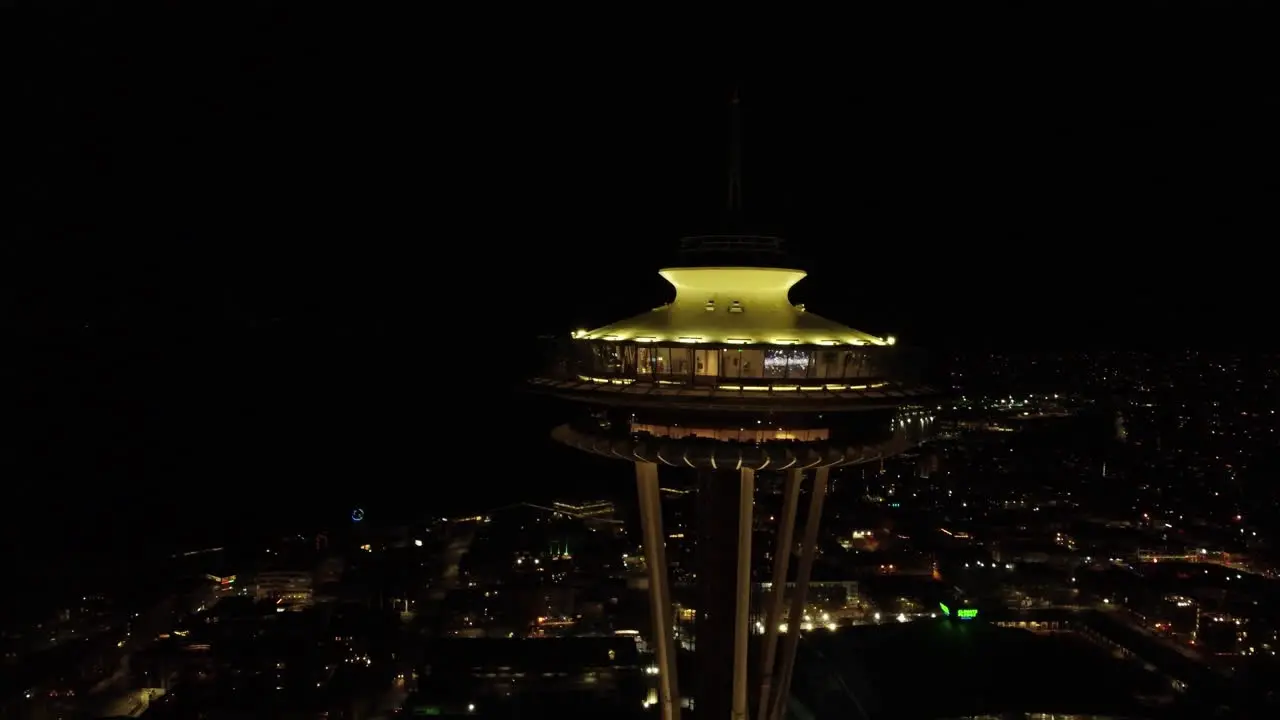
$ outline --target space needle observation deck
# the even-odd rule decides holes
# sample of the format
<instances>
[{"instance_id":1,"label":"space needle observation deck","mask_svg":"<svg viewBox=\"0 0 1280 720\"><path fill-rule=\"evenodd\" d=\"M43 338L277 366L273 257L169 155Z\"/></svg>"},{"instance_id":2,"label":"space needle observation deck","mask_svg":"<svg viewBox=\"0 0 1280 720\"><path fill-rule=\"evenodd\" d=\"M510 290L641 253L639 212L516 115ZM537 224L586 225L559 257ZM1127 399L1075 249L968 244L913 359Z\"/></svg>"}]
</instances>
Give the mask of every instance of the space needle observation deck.
<instances>
[{"instance_id":1,"label":"space needle observation deck","mask_svg":"<svg viewBox=\"0 0 1280 720\"><path fill-rule=\"evenodd\" d=\"M930 433L932 391L920 383L920 355L889 336L872 335L818 315L789 301L789 291L807 275L786 262L781 239L723 234L683 240L681 264L659 271L676 292L672 302L600 328L572 333L548 370L530 381L530 389L581 404L580 418L555 428L553 439L583 451L634 464L638 486L661 706L666 720L680 717L683 702L675 669L676 651L658 479L660 467L697 476L698 505L694 696L696 717L775 720L784 714L799 633L780 633L781 626L800 627L831 468L881 460L919 444ZM749 641L754 490L760 473L779 473L784 494L761 643ZM813 478L795 572L790 569L803 481Z\"/></svg>"}]
</instances>

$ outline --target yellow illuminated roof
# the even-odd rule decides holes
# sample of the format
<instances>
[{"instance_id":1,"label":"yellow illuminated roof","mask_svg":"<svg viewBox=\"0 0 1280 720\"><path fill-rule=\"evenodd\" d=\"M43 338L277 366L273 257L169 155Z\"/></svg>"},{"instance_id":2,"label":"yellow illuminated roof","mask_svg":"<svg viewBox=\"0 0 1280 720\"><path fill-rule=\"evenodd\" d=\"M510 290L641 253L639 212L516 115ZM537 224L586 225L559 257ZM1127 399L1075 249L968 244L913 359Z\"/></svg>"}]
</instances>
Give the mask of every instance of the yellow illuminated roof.
<instances>
[{"instance_id":1,"label":"yellow illuminated roof","mask_svg":"<svg viewBox=\"0 0 1280 720\"><path fill-rule=\"evenodd\" d=\"M879 338L816 315L790 303L788 296L789 289L806 276L805 271L790 269L738 267L665 268L659 274L676 288L676 299L670 303L647 312L594 330L575 333L578 338L617 341L751 344L857 345L892 345L893 337Z\"/></svg>"}]
</instances>

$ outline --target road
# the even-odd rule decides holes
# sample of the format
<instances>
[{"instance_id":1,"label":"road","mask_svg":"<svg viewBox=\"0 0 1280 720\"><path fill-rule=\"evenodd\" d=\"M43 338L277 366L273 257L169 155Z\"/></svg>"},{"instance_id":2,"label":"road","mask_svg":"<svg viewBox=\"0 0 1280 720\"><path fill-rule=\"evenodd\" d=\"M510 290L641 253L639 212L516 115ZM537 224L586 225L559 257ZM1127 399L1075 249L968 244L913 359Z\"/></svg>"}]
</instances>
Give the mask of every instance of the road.
<instances>
[{"instance_id":1,"label":"road","mask_svg":"<svg viewBox=\"0 0 1280 720\"><path fill-rule=\"evenodd\" d=\"M439 573L432 585L423 608L418 615L422 618L437 618L439 609L449 592L457 588L460 582L460 565L463 557L469 552L475 533L474 527L469 524L460 524L454 526L449 542L442 554L439 563ZM385 720L392 717L391 713L401 707L409 694L405 678L397 678L390 687L375 703L369 716L370 720Z\"/></svg>"},{"instance_id":2,"label":"road","mask_svg":"<svg viewBox=\"0 0 1280 720\"><path fill-rule=\"evenodd\" d=\"M438 574L434 579L418 612L420 626L427 635L436 635L444 631L440 624L442 617L441 609L448 594L461 584L460 567L463 558L469 551L475 535L475 527L468 523L453 525L448 540L448 544L441 554L437 566Z\"/></svg>"},{"instance_id":3,"label":"road","mask_svg":"<svg viewBox=\"0 0 1280 720\"><path fill-rule=\"evenodd\" d=\"M405 700L408 696L405 680L401 678L397 678L392 685L375 703L369 716L369 720L387 720L392 717L391 713L402 707Z\"/></svg>"},{"instance_id":4,"label":"road","mask_svg":"<svg viewBox=\"0 0 1280 720\"><path fill-rule=\"evenodd\" d=\"M132 690L104 699L97 713L98 717L139 717L149 706L151 701L160 696L163 692L155 688Z\"/></svg>"},{"instance_id":5,"label":"road","mask_svg":"<svg viewBox=\"0 0 1280 720\"><path fill-rule=\"evenodd\" d=\"M1225 678L1230 675L1212 663L1202 654L1196 650L1165 636L1154 633L1146 626L1142 619L1127 608L1122 607L1118 608L1110 604L1102 604L1095 608L1108 614L1122 623L1131 630L1143 636L1156 644L1179 654L1191 661Z\"/></svg>"},{"instance_id":6,"label":"road","mask_svg":"<svg viewBox=\"0 0 1280 720\"><path fill-rule=\"evenodd\" d=\"M474 537L474 528L469 526L456 529L457 534L452 537L441 558L440 575L428 596L431 601L436 602L442 601L448 592L456 588L459 581L460 563L469 550Z\"/></svg>"}]
</instances>

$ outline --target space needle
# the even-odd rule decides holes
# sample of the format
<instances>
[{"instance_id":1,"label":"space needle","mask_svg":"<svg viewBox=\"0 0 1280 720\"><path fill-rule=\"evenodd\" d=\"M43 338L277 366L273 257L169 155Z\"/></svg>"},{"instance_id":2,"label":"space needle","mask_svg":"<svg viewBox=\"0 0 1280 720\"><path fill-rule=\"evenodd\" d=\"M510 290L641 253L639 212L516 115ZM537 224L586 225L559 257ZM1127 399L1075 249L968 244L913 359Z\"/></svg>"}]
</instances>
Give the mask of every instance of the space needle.
<instances>
[{"instance_id":1,"label":"space needle","mask_svg":"<svg viewBox=\"0 0 1280 720\"><path fill-rule=\"evenodd\" d=\"M683 239L680 265L658 271L675 291L670 303L602 327L572 333L550 369L530 381L531 389L580 404L580 417L553 430L553 439L578 449L633 465L638 492L660 704L663 720L678 720L685 708L701 718L778 720L784 716L831 469L878 461L916 445L928 434L928 414L921 405L934 393L918 382L918 355L888 336L875 336L826 318L790 301L788 292L807 275L787 262L782 239L749 235L715 235ZM681 694L659 485L660 472L696 477L697 508L694 651L691 695ZM774 473L783 490L771 576L763 609L764 633L757 643L751 638L752 548L756 487ZM729 187L729 209L741 210L741 179L737 135L738 101L733 101L734 138ZM808 507L798 544L795 537L803 487L808 482Z\"/></svg>"}]
</instances>

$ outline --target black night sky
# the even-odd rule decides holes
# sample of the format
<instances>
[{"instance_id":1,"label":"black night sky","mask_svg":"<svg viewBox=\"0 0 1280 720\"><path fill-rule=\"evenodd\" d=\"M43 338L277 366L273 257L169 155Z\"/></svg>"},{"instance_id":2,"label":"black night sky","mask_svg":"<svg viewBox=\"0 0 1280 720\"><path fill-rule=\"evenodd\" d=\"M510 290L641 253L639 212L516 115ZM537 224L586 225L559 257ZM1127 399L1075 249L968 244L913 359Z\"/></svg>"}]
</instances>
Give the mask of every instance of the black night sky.
<instances>
[{"instance_id":1,"label":"black night sky","mask_svg":"<svg viewBox=\"0 0 1280 720\"><path fill-rule=\"evenodd\" d=\"M726 182L728 98L736 85L743 96L745 204L753 229L785 236L810 277L795 292L814 311L945 354L950 348L1235 347L1274 343L1257 317L1269 312L1280 113L1268 23L1242 13L1180 14L1151 1L1084 34L1087 18L1038 17L1023 30L1001 22L980 31L921 26L909 18L851 26L839 61L778 62L805 38L669 46L639 37L577 44L532 30L453 31L445 19L318 17L264 2L250 19L178 17L96 3L54 4L62 10L5 10L17 87L9 91L14 178L5 215L2 385L5 397L0 461L21 514L9 542L29 544L31 528L71 545L132 546L147 528L165 528L162 544L273 519L327 517L355 504L446 505L477 497L458 483L470 470L432 463L434 442L474 443L457 426L522 433L509 392L527 337L606 321L664 300L657 274L681 236L721 230ZM496 468L471 486L512 487L526 470Z\"/></svg>"}]
</instances>

